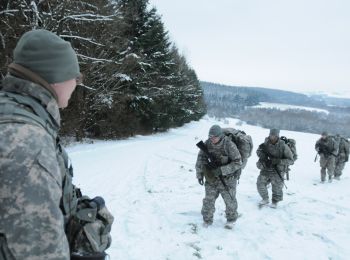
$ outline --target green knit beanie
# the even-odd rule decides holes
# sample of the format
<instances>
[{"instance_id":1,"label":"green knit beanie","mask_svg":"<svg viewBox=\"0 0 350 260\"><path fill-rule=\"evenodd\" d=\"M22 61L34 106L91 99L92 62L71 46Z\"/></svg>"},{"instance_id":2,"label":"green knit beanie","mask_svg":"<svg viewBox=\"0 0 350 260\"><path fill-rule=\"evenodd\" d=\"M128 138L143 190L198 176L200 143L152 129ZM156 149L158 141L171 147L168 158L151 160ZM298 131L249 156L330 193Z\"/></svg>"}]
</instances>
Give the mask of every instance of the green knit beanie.
<instances>
[{"instance_id":1,"label":"green knit beanie","mask_svg":"<svg viewBox=\"0 0 350 260\"><path fill-rule=\"evenodd\" d=\"M270 131L269 135L271 136L275 136L279 137L280 131L281 130L275 129L270 129Z\"/></svg>"},{"instance_id":2,"label":"green knit beanie","mask_svg":"<svg viewBox=\"0 0 350 260\"><path fill-rule=\"evenodd\" d=\"M210 128L209 133L209 137L213 136L217 137L221 137L223 134L222 128L218 125L214 125Z\"/></svg>"},{"instance_id":3,"label":"green knit beanie","mask_svg":"<svg viewBox=\"0 0 350 260\"><path fill-rule=\"evenodd\" d=\"M24 66L44 79L50 84L64 82L79 77L80 73L77 56L70 43L64 40L52 32L42 29L38 30L34 30L24 33L18 42L14 51L14 63Z\"/></svg>"}]
</instances>

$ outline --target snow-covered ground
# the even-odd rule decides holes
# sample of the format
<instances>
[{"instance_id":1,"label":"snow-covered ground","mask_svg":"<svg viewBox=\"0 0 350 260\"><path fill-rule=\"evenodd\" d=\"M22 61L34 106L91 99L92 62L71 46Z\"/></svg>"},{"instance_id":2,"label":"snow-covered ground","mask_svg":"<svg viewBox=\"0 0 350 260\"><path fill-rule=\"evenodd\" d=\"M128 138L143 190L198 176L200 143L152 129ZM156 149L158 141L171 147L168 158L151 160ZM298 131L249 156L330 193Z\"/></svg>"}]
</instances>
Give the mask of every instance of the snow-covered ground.
<instances>
[{"instance_id":1,"label":"snow-covered ground","mask_svg":"<svg viewBox=\"0 0 350 260\"><path fill-rule=\"evenodd\" d=\"M300 106L294 105L284 104L276 103L260 102L260 104L256 106L253 106L253 108L273 108L278 109L282 111L291 109L296 110L303 110L317 112L329 114L329 111L324 109L320 109L311 107Z\"/></svg>"},{"instance_id":2,"label":"snow-covered ground","mask_svg":"<svg viewBox=\"0 0 350 260\"><path fill-rule=\"evenodd\" d=\"M268 134L268 130L248 125L236 126L237 120L233 119L218 122L213 119L205 118L198 122L194 122L168 132L151 136L141 136L121 141L97 142L93 144L83 144L70 147L68 151L73 163L75 172L75 183L82 188L83 192L91 196L101 195L105 198L109 208L115 216L115 223L112 230L113 244L108 251L110 259L157 260L218 259L222 260L243 259L350 259L350 188L349 168L345 168L343 180L331 183L319 184L319 164L314 162L315 153L314 144L319 136L303 133L282 131L281 134L296 139L299 159L292 168L284 200L277 209L268 208L258 209L257 204L260 199L256 189L256 179L259 173L255 165L257 158L255 154L256 148ZM219 197L216 203L214 225L206 229L201 226L202 218L200 212L205 189L197 183L194 166L198 151L195 145L200 139L205 139L210 126L217 123L225 127L237 127L252 135L255 147L254 153L242 175L237 192L239 211L242 215L233 230L224 229L225 219L223 200Z\"/></svg>"}]
</instances>

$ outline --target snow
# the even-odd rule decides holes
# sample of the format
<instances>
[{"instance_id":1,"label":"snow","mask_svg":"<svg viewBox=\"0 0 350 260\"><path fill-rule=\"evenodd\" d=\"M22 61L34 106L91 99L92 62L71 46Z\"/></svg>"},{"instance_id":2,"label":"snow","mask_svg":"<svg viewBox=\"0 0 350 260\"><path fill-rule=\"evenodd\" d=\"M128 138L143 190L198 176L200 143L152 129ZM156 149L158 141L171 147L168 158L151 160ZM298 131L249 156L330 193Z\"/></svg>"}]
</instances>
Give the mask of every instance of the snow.
<instances>
[{"instance_id":1,"label":"snow","mask_svg":"<svg viewBox=\"0 0 350 260\"><path fill-rule=\"evenodd\" d=\"M120 78L121 82L125 82L126 81L128 82L132 81L132 78L129 76L125 74L121 73L118 73L114 75L116 78Z\"/></svg>"},{"instance_id":2,"label":"snow","mask_svg":"<svg viewBox=\"0 0 350 260\"><path fill-rule=\"evenodd\" d=\"M320 109L311 107L300 106L294 105L284 104L276 103L260 102L260 104L256 106L253 106L253 108L268 108L266 109L273 108L278 109L282 111L289 110L289 109L298 110L302 110L311 111L329 114L329 111L324 109Z\"/></svg>"},{"instance_id":3,"label":"snow","mask_svg":"<svg viewBox=\"0 0 350 260\"><path fill-rule=\"evenodd\" d=\"M314 145L319 136L311 134L284 131L280 134L296 139L299 158L291 170L290 181L286 182L288 189L284 189L284 201L275 209L267 207L258 210L257 203L261 200L256 190L256 180L259 173L255 165L257 160L255 150L268 134L268 130L244 124L238 127L253 136L254 152L242 174L237 190L238 209L243 215L238 220L233 230L224 229L225 221L225 207L221 197L217 199L213 226L206 229L202 227L201 207L205 189L198 184L195 175L195 163L198 151L195 145L198 141L207 137L208 130L214 123L226 127L237 127L238 120L230 119L219 121L206 117L198 122L193 122L168 132L151 136L141 136L119 141L99 141L92 144L80 144L69 147L68 151L73 163L75 172L75 184L81 187L83 192L91 197L99 195L104 197L109 208L116 218L112 231L113 240L111 248L107 251L111 259L148 259L152 260L177 259L224 259L349 259L350 253L350 205L350 188L349 168L345 167L343 180L330 183L320 184L319 164L314 162L315 153Z\"/></svg>"},{"instance_id":4,"label":"snow","mask_svg":"<svg viewBox=\"0 0 350 260\"><path fill-rule=\"evenodd\" d=\"M309 96L322 96L329 97L346 99L350 99L350 91L346 90L341 90L343 91L311 91L303 93Z\"/></svg>"}]
</instances>

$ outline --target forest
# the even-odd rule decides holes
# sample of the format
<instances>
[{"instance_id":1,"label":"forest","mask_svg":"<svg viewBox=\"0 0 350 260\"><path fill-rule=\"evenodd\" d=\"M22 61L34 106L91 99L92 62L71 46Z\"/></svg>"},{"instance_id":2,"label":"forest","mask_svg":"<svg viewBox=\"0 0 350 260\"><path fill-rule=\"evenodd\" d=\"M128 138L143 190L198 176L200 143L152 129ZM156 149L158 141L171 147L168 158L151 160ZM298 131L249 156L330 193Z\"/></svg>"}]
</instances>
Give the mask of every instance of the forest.
<instances>
[{"instance_id":1,"label":"forest","mask_svg":"<svg viewBox=\"0 0 350 260\"><path fill-rule=\"evenodd\" d=\"M13 50L19 38L24 32L34 29L48 29L71 43L77 53L84 78L83 85L78 87L71 98L69 106L62 111L62 135L74 137L77 141L86 137L104 139L128 137L137 134L146 134L166 130L200 118L206 113L202 90L196 74L174 43L170 41L167 31L157 10L149 4L148 0L120 0L116 1L104 0L95 1L91 0L40 0L35 1L21 0L0 1L0 75L2 79L7 74L7 67L12 61Z\"/></svg>"}]
</instances>

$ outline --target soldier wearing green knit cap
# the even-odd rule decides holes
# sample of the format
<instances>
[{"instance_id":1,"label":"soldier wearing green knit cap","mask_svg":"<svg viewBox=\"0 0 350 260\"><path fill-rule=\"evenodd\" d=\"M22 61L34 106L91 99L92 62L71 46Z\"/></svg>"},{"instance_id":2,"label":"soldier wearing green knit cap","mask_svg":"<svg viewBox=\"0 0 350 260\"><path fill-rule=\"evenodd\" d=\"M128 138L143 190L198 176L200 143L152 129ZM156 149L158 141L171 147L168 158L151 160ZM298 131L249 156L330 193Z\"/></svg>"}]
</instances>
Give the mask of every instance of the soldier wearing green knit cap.
<instances>
[{"instance_id":1,"label":"soldier wearing green knit cap","mask_svg":"<svg viewBox=\"0 0 350 260\"><path fill-rule=\"evenodd\" d=\"M272 187L272 202L271 207L276 208L278 203L283 200L283 194L284 176L288 170L288 166L294 164L293 158L293 154L290 148L284 141L279 138L280 132L278 129L271 129L268 136L262 144L260 144L257 150L257 155L259 159L257 163L257 168L261 171L257 179L257 188L258 192L262 199L259 203L259 207L269 204L269 198L268 187L270 183Z\"/></svg>"},{"instance_id":2,"label":"soldier wearing green knit cap","mask_svg":"<svg viewBox=\"0 0 350 260\"><path fill-rule=\"evenodd\" d=\"M213 125L209 130L209 138L205 141L205 145L208 151L214 160L215 165L208 164L208 156L201 149L198 155L196 165L196 173L199 184L205 186L205 195L201 212L203 217L203 226L207 227L212 224L215 210L215 202L219 195L221 195L226 205L226 218L227 220L226 227L231 229L239 216L237 210L238 206L236 198L236 189L238 177L237 174L240 170L242 166L241 156L237 147L228 136L225 136L222 129L219 125Z\"/></svg>"},{"instance_id":3,"label":"soldier wearing green knit cap","mask_svg":"<svg viewBox=\"0 0 350 260\"><path fill-rule=\"evenodd\" d=\"M339 143L335 142L337 141L325 131L324 130L321 134L321 138L317 141L315 145L315 149L320 156L320 162L321 172L320 170L321 178L321 183L324 183L326 179L326 175L328 174L328 181L331 182L333 178L335 167L336 158L338 154L339 147Z\"/></svg>"},{"instance_id":4,"label":"soldier wearing green knit cap","mask_svg":"<svg viewBox=\"0 0 350 260\"><path fill-rule=\"evenodd\" d=\"M18 42L14 51L13 62L8 67L8 75L3 79L0 94L0 192L0 259L10 260L17 259L44 259L67 260L72 259L68 241L65 230L68 221L77 209L77 194L72 182L72 175L69 169L68 156L58 141L58 133L60 126L60 115L59 108L65 108L81 77L77 56L70 43L65 41L55 34L46 30L35 30L24 33ZM101 246L100 258L93 259L104 259L103 246ZM111 239L107 240L105 248L109 246Z\"/></svg>"}]
</instances>

